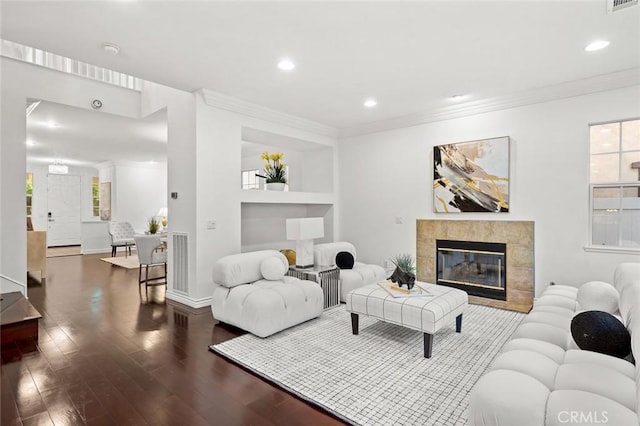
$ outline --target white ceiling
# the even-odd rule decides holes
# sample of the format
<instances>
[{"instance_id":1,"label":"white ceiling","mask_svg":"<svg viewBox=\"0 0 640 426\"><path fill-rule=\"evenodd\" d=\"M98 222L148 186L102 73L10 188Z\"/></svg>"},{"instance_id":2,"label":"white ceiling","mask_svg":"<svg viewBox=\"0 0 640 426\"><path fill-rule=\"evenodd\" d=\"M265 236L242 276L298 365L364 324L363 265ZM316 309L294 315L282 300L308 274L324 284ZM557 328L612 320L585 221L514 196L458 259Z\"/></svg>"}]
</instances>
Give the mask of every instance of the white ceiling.
<instances>
[{"instance_id":1,"label":"white ceiling","mask_svg":"<svg viewBox=\"0 0 640 426\"><path fill-rule=\"evenodd\" d=\"M572 1L506 1L318 2L111 1L107 2L2 1L2 38L189 91L204 88L341 129L447 107L453 94L468 94L466 101L475 101L640 67L640 6L633 6L608 16L604 0ZM598 38L608 39L612 44L601 52L585 53L584 45ZM275 63L287 55L298 65L290 74L278 70ZM105 53L100 46L105 42L117 43L122 49L117 57ZM376 97L378 106L370 110L361 106L366 97Z\"/></svg>"},{"instance_id":2,"label":"white ceiling","mask_svg":"<svg viewBox=\"0 0 640 426\"><path fill-rule=\"evenodd\" d=\"M41 101L27 118L27 158L29 162L50 164L55 161L70 165L83 166L93 166L99 163L110 160L116 162L166 162L167 142L167 129L166 110L161 110L143 119L133 119L97 111L82 109L50 102Z\"/></svg>"}]
</instances>

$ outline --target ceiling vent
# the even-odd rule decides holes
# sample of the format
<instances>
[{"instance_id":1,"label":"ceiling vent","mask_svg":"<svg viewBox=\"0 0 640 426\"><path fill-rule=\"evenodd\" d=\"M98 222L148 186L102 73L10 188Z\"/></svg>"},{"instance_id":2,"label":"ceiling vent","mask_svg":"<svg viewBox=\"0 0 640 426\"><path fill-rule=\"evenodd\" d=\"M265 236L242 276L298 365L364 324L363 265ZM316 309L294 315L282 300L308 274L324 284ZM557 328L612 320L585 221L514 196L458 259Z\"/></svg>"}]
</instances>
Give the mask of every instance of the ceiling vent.
<instances>
[{"instance_id":1,"label":"ceiling vent","mask_svg":"<svg viewBox=\"0 0 640 426\"><path fill-rule=\"evenodd\" d=\"M627 7L633 6L638 4L638 0L608 0L606 1L607 5L607 13L610 14L614 12L618 11Z\"/></svg>"}]
</instances>

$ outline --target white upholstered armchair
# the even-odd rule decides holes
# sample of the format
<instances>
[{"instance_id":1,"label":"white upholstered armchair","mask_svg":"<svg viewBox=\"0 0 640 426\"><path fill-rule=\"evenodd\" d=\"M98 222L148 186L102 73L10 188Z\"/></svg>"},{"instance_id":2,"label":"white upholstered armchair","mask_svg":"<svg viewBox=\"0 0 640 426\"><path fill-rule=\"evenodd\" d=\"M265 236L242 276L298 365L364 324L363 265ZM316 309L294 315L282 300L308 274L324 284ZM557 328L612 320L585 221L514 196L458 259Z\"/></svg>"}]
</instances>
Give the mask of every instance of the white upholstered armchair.
<instances>
[{"instance_id":1,"label":"white upholstered armchair","mask_svg":"<svg viewBox=\"0 0 640 426\"><path fill-rule=\"evenodd\" d=\"M325 266L336 265L336 255L341 252L349 252L353 256L354 264L350 269L340 269L340 300L346 303L346 295L351 291L355 289L366 285L383 281L387 278L385 270L381 266L372 264L367 264L357 261L356 252L354 245L348 242L334 242L330 243L316 244L314 248L314 261L315 265Z\"/></svg>"},{"instance_id":2,"label":"white upholstered armchair","mask_svg":"<svg viewBox=\"0 0 640 426\"><path fill-rule=\"evenodd\" d=\"M139 284L145 283L145 290L148 286L161 285L166 285L167 271L167 252L163 251L157 252L158 248L164 247L159 235L136 235L134 238L138 257L140 265L139 268ZM164 266L164 274L159 276L149 278L149 268L153 266ZM145 269L145 275L143 279L142 272L143 266Z\"/></svg>"},{"instance_id":3,"label":"white upholstered armchair","mask_svg":"<svg viewBox=\"0 0 640 426\"><path fill-rule=\"evenodd\" d=\"M135 243L134 238L135 232L132 226L129 222L119 222L113 221L109 223L109 232L111 239L112 257L116 257L116 251L117 247L125 247L125 256L131 253L131 248Z\"/></svg>"}]
</instances>

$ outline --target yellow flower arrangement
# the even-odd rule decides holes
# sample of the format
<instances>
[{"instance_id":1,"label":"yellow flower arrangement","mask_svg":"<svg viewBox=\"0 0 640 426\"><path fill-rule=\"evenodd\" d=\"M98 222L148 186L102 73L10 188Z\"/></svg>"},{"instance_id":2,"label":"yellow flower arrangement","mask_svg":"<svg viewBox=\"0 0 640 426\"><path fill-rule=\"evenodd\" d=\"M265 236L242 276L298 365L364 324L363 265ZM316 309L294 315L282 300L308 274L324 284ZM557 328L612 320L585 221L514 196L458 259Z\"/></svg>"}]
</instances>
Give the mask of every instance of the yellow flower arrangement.
<instances>
[{"instance_id":1,"label":"yellow flower arrangement","mask_svg":"<svg viewBox=\"0 0 640 426\"><path fill-rule=\"evenodd\" d=\"M282 161L283 157L283 153L274 153L270 154L266 151L261 154L261 159L265 161L264 170L266 175L256 175L266 179L266 183L286 183L286 164Z\"/></svg>"}]
</instances>

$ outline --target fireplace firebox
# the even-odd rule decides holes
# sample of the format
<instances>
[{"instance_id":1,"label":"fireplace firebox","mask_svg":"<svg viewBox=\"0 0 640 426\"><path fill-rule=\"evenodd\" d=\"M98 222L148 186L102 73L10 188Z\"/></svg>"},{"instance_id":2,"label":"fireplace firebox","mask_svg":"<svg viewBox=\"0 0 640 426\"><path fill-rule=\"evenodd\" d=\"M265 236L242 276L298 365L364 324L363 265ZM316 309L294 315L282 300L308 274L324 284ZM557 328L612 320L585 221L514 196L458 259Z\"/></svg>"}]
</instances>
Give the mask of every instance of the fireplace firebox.
<instances>
[{"instance_id":1,"label":"fireplace firebox","mask_svg":"<svg viewBox=\"0 0 640 426\"><path fill-rule=\"evenodd\" d=\"M484 297L499 300L506 300L506 244L500 243L494 243L446 240L436 240L436 264L437 272L436 283L465 290L469 295Z\"/></svg>"}]
</instances>

